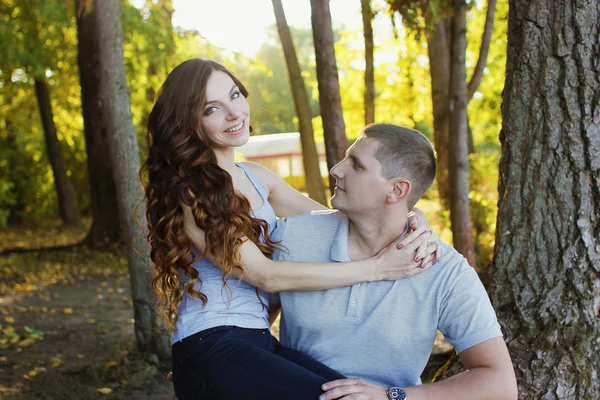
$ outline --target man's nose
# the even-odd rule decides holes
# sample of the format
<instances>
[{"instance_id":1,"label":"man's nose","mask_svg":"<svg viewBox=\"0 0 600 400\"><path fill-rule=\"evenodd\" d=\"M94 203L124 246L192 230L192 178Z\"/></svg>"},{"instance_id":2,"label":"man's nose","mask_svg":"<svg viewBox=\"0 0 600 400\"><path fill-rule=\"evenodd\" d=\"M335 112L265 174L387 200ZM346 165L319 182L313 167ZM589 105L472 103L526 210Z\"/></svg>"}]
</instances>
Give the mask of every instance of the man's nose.
<instances>
[{"instance_id":1,"label":"man's nose","mask_svg":"<svg viewBox=\"0 0 600 400\"><path fill-rule=\"evenodd\" d=\"M342 176L341 166L340 168L341 162L332 167L330 171L331 176L332 176L337 179L341 179L343 175Z\"/></svg>"}]
</instances>

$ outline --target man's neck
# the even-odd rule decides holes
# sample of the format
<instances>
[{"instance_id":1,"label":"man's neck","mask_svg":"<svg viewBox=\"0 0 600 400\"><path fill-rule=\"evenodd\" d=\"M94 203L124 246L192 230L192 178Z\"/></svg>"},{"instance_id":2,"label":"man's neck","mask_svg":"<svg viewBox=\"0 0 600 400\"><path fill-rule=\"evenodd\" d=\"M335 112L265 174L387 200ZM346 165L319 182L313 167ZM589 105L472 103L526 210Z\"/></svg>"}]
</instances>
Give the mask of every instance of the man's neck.
<instances>
[{"instance_id":1,"label":"man's neck","mask_svg":"<svg viewBox=\"0 0 600 400\"><path fill-rule=\"evenodd\" d=\"M404 210L392 210L396 212L383 213L367 216L357 216L350 218L348 238L348 254L351 260L359 260L369 258L375 255L403 234L406 230L407 218L407 212Z\"/></svg>"}]
</instances>

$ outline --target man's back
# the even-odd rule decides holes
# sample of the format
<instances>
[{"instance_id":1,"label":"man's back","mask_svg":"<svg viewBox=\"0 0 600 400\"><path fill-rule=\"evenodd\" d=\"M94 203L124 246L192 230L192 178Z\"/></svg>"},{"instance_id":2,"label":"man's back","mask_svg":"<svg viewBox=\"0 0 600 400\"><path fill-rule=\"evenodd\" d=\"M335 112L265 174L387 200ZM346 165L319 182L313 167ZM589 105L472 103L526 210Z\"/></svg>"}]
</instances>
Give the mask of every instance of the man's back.
<instances>
[{"instance_id":1,"label":"man's back","mask_svg":"<svg viewBox=\"0 0 600 400\"><path fill-rule=\"evenodd\" d=\"M449 342L460 352L478 343L502 335L486 293L474 270L452 247L445 245L443 257L435 266L415 276L399 281L374 282L316 292L286 292L280 294L282 306L281 333L282 344L304 352L348 377L359 377L387 386L406 386L420 383L419 377L428 360L437 330L442 331ZM338 211L321 211L280 220L273 237L281 241L287 252L277 252L273 258L301 261L348 261L348 219Z\"/></svg>"}]
</instances>

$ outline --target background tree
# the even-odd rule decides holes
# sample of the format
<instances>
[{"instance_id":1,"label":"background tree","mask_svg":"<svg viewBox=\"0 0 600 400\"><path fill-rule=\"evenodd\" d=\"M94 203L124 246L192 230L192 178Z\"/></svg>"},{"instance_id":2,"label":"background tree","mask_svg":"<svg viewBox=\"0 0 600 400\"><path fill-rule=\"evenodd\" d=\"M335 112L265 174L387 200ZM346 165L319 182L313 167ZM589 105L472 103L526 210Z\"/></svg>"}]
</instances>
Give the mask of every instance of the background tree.
<instances>
[{"instance_id":1,"label":"background tree","mask_svg":"<svg viewBox=\"0 0 600 400\"><path fill-rule=\"evenodd\" d=\"M466 69L464 53L461 49L462 66L457 64L455 46L463 42L466 50L466 15L466 5L461 3L458 11L454 0L415 0L408 2L389 0L391 10L399 13L404 18L407 26L421 30L424 26L427 40L431 80L433 117L434 123L434 141L438 157L436 180L441 203L450 209L454 245L469 261L472 266L476 265L471 219L469 196L469 168L468 155L474 147L467 115L465 111L469 101L480 84L487 58L497 0L489 0L485 26L482 37L478 61L467 88L462 89L462 77L460 84L460 96L457 97L458 84L454 78L457 74L461 76ZM462 137L466 139L466 149L463 149ZM457 24L465 27L456 30ZM464 134L461 129L467 129Z\"/></svg>"},{"instance_id":2,"label":"background tree","mask_svg":"<svg viewBox=\"0 0 600 400\"><path fill-rule=\"evenodd\" d=\"M516 371L520 395L524 399L596 399L600 390L600 360L598 356L600 336L600 250L598 239L600 228L600 115L599 111L600 85L600 1L578 1L548 2L540 0L510 0L506 81L503 98L502 155L500 170L498 225L490 295L499 317Z\"/></svg>"},{"instance_id":3,"label":"background tree","mask_svg":"<svg viewBox=\"0 0 600 400\"><path fill-rule=\"evenodd\" d=\"M41 39L38 24L38 18L34 12L39 6L35 0L20 0L20 7L23 17L21 24L28 49L28 56L39 57L38 62L33 61L30 66L33 72L34 86L43 128L47 152L53 174L57 195L59 216L67 224L75 224L79 222L79 210L75 193L73 186L69 178L69 174L63 154L63 149L57 136L57 132L51 100L50 87L47 81L46 73L52 62L49 56L43 53L48 50L41 47Z\"/></svg>"},{"instance_id":4,"label":"background tree","mask_svg":"<svg viewBox=\"0 0 600 400\"><path fill-rule=\"evenodd\" d=\"M467 6L465 0L453 0L451 55L450 94L449 110L450 116L450 132L449 177L451 191L450 212L454 246L469 262L472 267L476 265L470 212L469 189L468 127L467 110L468 95L466 77L466 10Z\"/></svg>"},{"instance_id":5,"label":"background tree","mask_svg":"<svg viewBox=\"0 0 600 400\"><path fill-rule=\"evenodd\" d=\"M348 143L346 135L341 101L340 88L334 46L334 41L329 4L329 0L311 0L311 22L313 33L319 92L319 99L325 142L326 153L328 168L330 169L344 158ZM332 193L335 186L334 178L329 178L329 186Z\"/></svg>"},{"instance_id":6,"label":"background tree","mask_svg":"<svg viewBox=\"0 0 600 400\"><path fill-rule=\"evenodd\" d=\"M120 8L118 0L94 0L93 5L98 37L100 60L100 97L102 101L106 124L109 133L110 155L112 161L119 205L119 216L128 248L128 260L134 310L136 340L138 350L152 357L167 358L170 350L166 336L157 335L158 321L155 308L156 296L151 285L152 279L149 256L149 245L145 238L142 227L146 225L144 203L140 205L137 215L140 224L136 220L136 207L143 198L143 192L136 176L140 168L139 153L135 130L133 126L124 63Z\"/></svg>"},{"instance_id":7,"label":"background tree","mask_svg":"<svg viewBox=\"0 0 600 400\"><path fill-rule=\"evenodd\" d=\"M374 66L374 44L372 22L374 15L370 0L361 0L361 10L363 26L363 31L365 47L365 73L364 80L365 84L364 91L364 103L365 125L374 123L375 119L375 89Z\"/></svg>"},{"instance_id":8,"label":"background tree","mask_svg":"<svg viewBox=\"0 0 600 400\"><path fill-rule=\"evenodd\" d=\"M78 50L78 59L81 93L81 103L84 126L90 194L90 209L92 217L92 225L84 243L96 247L116 242L120 237L120 229L119 220L115 212L118 208L115 185L112 168L111 158L106 156L109 152L108 135L103 115L99 93L99 52L93 7L85 7L87 0L76 0L75 4L77 24Z\"/></svg>"},{"instance_id":9,"label":"background tree","mask_svg":"<svg viewBox=\"0 0 600 400\"><path fill-rule=\"evenodd\" d=\"M289 27L287 23L281 0L272 0L273 7L282 46L286 61L291 90L293 96L295 109L300 133L303 159L303 164L307 191L310 197L322 204L327 205L327 199L323 182L320 171L319 162L312 124L312 114L308 97Z\"/></svg>"}]
</instances>

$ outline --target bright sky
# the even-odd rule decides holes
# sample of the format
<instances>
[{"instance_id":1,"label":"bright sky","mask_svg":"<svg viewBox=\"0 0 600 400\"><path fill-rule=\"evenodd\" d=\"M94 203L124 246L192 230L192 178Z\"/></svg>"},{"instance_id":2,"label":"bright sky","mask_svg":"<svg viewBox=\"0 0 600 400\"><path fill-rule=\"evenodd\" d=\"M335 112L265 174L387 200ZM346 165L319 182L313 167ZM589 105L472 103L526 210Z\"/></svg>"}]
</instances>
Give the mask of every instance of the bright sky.
<instances>
[{"instance_id":1,"label":"bright sky","mask_svg":"<svg viewBox=\"0 0 600 400\"><path fill-rule=\"evenodd\" d=\"M275 23L271 0L173 0L175 11L173 18L174 25L187 29L195 29L213 44L232 51L250 55L254 53L266 39L266 28ZM361 30L362 26L359 1L340 0L330 0L330 7L334 25L339 21L350 27ZM310 27L310 0L282 0L285 13L289 25ZM143 4L143 0L132 0L133 5Z\"/></svg>"}]
</instances>

